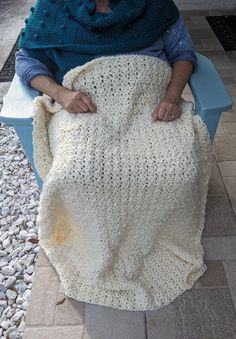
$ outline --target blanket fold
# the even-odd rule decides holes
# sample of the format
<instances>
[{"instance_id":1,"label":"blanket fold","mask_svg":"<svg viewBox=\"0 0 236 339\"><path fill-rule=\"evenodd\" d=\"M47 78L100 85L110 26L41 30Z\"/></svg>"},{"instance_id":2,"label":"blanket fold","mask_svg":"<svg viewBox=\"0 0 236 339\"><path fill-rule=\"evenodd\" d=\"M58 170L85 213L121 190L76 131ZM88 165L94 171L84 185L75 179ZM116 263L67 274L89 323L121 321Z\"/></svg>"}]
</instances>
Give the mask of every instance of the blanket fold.
<instances>
[{"instance_id":1,"label":"blanket fold","mask_svg":"<svg viewBox=\"0 0 236 339\"><path fill-rule=\"evenodd\" d=\"M97 58L68 72L64 77L63 86L73 90L81 90L88 94L97 106L97 113L72 114L63 109L59 104L51 102L47 95L35 99L33 113L33 140L35 165L44 183L37 216L40 244L58 273L66 295L81 301L128 310L155 310L169 303L186 290L190 289L207 268L203 260L204 252L201 243L201 237L204 225L208 185L211 174L212 150L210 138L206 125L198 115L194 114L193 103L182 100L182 116L173 122L151 122L151 113L164 95L171 76L171 67L163 60L153 57L141 55L120 55Z\"/></svg>"}]
</instances>

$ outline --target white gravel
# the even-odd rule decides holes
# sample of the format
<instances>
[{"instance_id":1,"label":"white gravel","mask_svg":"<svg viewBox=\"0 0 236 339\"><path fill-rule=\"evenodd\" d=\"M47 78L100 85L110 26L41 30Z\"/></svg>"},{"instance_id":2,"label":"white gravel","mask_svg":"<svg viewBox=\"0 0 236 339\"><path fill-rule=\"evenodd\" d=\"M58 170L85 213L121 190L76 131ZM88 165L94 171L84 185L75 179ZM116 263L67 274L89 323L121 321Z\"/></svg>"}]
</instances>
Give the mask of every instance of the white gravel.
<instances>
[{"instance_id":1,"label":"white gravel","mask_svg":"<svg viewBox=\"0 0 236 339\"><path fill-rule=\"evenodd\" d=\"M38 230L35 223L36 219L40 193L34 175L16 134L13 128L0 123L0 338L5 338L18 339L22 337L25 326L25 320L31 293L32 284L34 273L34 265L39 248L38 243Z\"/></svg>"}]
</instances>

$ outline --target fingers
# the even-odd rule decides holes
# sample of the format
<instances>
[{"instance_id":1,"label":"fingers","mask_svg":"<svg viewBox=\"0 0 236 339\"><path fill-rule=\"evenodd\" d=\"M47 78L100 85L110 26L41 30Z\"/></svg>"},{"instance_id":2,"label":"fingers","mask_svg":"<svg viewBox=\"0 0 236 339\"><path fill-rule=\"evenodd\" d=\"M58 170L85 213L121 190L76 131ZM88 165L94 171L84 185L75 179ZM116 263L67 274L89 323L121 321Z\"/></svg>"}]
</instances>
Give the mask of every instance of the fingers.
<instances>
[{"instance_id":1,"label":"fingers","mask_svg":"<svg viewBox=\"0 0 236 339\"><path fill-rule=\"evenodd\" d=\"M97 110L95 105L92 101L89 96L85 95L83 95L82 94L81 99L86 106L87 106L91 113L92 112L96 112L96 110Z\"/></svg>"},{"instance_id":2,"label":"fingers","mask_svg":"<svg viewBox=\"0 0 236 339\"><path fill-rule=\"evenodd\" d=\"M62 99L63 105L63 106L68 112L73 113L87 113L91 112L92 113L97 112L97 109L95 105L92 101L90 97L86 94L82 92L78 91L74 91L66 90Z\"/></svg>"},{"instance_id":3,"label":"fingers","mask_svg":"<svg viewBox=\"0 0 236 339\"><path fill-rule=\"evenodd\" d=\"M174 113L173 108L167 108L165 112L165 114L163 118L163 121L168 122L171 117L171 120L174 119L175 111Z\"/></svg>"},{"instance_id":4,"label":"fingers","mask_svg":"<svg viewBox=\"0 0 236 339\"><path fill-rule=\"evenodd\" d=\"M153 111L152 120L154 122L158 120L162 120L165 114L165 110L163 106L162 108L162 105L158 105L154 112Z\"/></svg>"},{"instance_id":5,"label":"fingers","mask_svg":"<svg viewBox=\"0 0 236 339\"><path fill-rule=\"evenodd\" d=\"M83 101L82 97L78 100L78 104L77 104L80 109L81 110L83 111L81 112L88 112L90 109L88 105Z\"/></svg>"},{"instance_id":6,"label":"fingers","mask_svg":"<svg viewBox=\"0 0 236 339\"><path fill-rule=\"evenodd\" d=\"M154 112L153 115L153 120L154 122L158 120L161 121L167 121L163 119L165 118L165 117L169 115L169 111L171 110L167 109L164 105L160 105Z\"/></svg>"},{"instance_id":7,"label":"fingers","mask_svg":"<svg viewBox=\"0 0 236 339\"><path fill-rule=\"evenodd\" d=\"M71 113L77 113L88 112L89 108L87 106L82 100L78 99L77 100L73 100L67 108L67 110Z\"/></svg>"},{"instance_id":8,"label":"fingers","mask_svg":"<svg viewBox=\"0 0 236 339\"><path fill-rule=\"evenodd\" d=\"M163 121L167 122L168 121L173 121L177 119L181 114L181 109L178 107L172 107L174 108L167 109L165 115L163 119Z\"/></svg>"},{"instance_id":9,"label":"fingers","mask_svg":"<svg viewBox=\"0 0 236 339\"><path fill-rule=\"evenodd\" d=\"M153 122L157 121L157 120L166 122L173 121L180 117L181 113L182 113L180 105L174 104L170 102L168 102L162 101L156 108L153 113L152 116L152 120Z\"/></svg>"}]
</instances>

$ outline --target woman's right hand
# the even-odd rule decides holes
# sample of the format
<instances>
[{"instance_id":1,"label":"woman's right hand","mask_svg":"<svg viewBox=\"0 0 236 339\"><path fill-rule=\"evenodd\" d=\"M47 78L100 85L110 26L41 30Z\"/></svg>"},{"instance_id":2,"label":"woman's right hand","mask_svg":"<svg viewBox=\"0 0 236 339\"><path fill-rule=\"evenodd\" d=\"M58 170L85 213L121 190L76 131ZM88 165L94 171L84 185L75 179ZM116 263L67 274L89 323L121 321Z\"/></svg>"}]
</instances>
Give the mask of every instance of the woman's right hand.
<instances>
[{"instance_id":1,"label":"woman's right hand","mask_svg":"<svg viewBox=\"0 0 236 339\"><path fill-rule=\"evenodd\" d=\"M69 90L63 87L62 86L61 92L59 98L60 98L60 102L59 102L65 110L66 110L70 113L94 113L98 110L97 109L95 105L87 94L82 92L83 91L75 91Z\"/></svg>"},{"instance_id":2,"label":"woman's right hand","mask_svg":"<svg viewBox=\"0 0 236 339\"><path fill-rule=\"evenodd\" d=\"M35 88L41 92L46 94L52 98L57 102L62 105L64 109L71 113L93 113L97 112L97 108L89 96L81 91L72 91L58 84L52 77L43 75L39 75L35 77L30 81L31 87Z\"/></svg>"}]
</instances>

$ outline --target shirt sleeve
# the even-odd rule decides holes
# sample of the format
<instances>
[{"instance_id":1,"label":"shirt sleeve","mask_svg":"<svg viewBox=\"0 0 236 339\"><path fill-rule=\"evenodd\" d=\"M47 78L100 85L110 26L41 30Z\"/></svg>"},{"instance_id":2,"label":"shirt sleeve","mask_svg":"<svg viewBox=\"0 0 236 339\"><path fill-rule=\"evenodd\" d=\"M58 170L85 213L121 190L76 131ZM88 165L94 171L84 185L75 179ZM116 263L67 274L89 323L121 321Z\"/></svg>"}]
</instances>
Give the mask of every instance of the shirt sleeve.
<instances>
[{"instance_id":1,"label":"shirt sleeve","mask_svg":"<svg viewBox=\"0 0 236 339\"><path fill-rule=\"evenodd\" d=\"M53 78L53 75L51 71L45 64L38 60L30 56L24 49L20 49L20 50L16 52L16 54L15 69L17 74L21 80L26 86L31 87L30 85L30 81L37 76L42 75L44 75L49 76Z\"/></svg>"},{"instance_id":2,"label":"shirt sleeve","mask_svg":"<svg viewBox=\"0 0 236 339\"><path fill-rule=\"evenodd\" d=\"M190 34L182 16L180 16L176 23L175 23L168 28L163 37L165 53L168 60L171 64L179 60L187 60L192 62L194 67L193 72L195 72L197 68L197 59L193 42Z\"/></svg>"}]
</instances>

